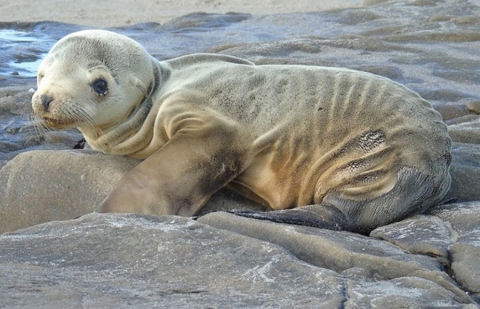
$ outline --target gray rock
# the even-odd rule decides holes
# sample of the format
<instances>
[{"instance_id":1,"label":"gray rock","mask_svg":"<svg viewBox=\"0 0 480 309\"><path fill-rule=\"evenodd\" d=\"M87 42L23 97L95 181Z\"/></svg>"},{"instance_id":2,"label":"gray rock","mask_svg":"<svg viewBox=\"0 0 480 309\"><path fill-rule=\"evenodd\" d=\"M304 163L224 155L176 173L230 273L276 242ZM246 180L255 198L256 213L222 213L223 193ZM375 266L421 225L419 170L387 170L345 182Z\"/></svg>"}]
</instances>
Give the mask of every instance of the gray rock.
<instances>
[{"instance_id":1,"label":"gray rock","mask_svg":"<svg viewBox=\"0 0 480 309\"><path fill-rule=\"evenodd\" d=\"M480 229L480 201L474 201L476 202L457 203L438 206L430 210L429 214L437 217L450 224L455 234L456 240L471 234L472 233L477 233ZM477 240L480 238L472 238L472 240Z\"/></svg>"},{"instance_id":2,"label":"gray rock","mask_svg":"<svg viewBox=\"0 0 480 309\"><path fill-rule=\"evenodd\" d=\"M467 308L470 298L455 286L450 279L440 272L433 258L411 256L382 241L347 233L337 233L310 228L297 228L223 214L219 216L210 215L203 220L226 225L235 229L253 226L255 231L272 227L277 239L274 243L180 217L151 217L135 215L90 214L75 220L48 223L0 236L0 298L2 307L9 308L186 308L405 308L415 304L415 308L431 308L432 304L444 308ZM336 271L317 265L334 265ZM331 252L321 252L320 248L330 248ZM364 268L376 264L375 271ZM356 243L352 250L346 245ZM300 241L295 248L294 241Z\"/></svg>"},{"instance_id":3,"label":"gray rock","mask_svg":"<svg viewBox=\"0 0 480 309\"><path fill-rule=\"evenodd\" d=\"M276 244L288 250L299 259L313 265L334 270L340 272L353 268L359 268L367 270L370 276L377 278L390 279L413 276L431 281L451 292L459 300L467 302L469 297L442 271L443 267L433 258L426 256L408 254L396 246L369 237L347 232L340 232L297 226L287 226L264 221L247 219L226 213L218 212L206 215L198 219L199 222L208 224L212 226Z\"/></svg>"},{"instance_id":4,"label":"gray rock","mask_svg":"<svg viewBox=\"0 0 480 309\"><path fill-rule=\"evenodd\" d=\"M452 183L451 188L446 198L455 198L461 201L480 201L480 145L472 144L455 143L452 150L453 160L450 171L452 178Z\"/></svg>"},{"instance_id":5,"label":"gray rock","mask_svg":"<svg viewBox=\"0 0 480 309\"><path fill-rule=\"evenodd\" d=\"M73 219L82 215L93 212L115 183L119 181L126 171L130 170L138 161L122 157L112 159L102 154L91 151L75 151L40 151L26 152L18 155L0 170L0 194L3 198L0 204L0 233L18 229L49 221Z\"/></svg>"},{"instance_id":6,"label":"gray rock","mask_svg":"<svg viewBox=\"0 0 480 309\"><path fill-rule=\"evenodd\" d=\"M412 254L418 254L435 257L442 265L449 265L449 249L454 242L456 237L455 232L451 230L451 225L447 222L445 222L438 218L433 216L418 215L390 225L378 228L371 232L370 236L389 241L391 243L396 245Z\"/></svg>"},{"instance_id":7,"label":"gray rock","mask_svg":"<svg viewBox=\"0 0 480 309\"><path fill-rule=\"evenodd\" d=\"M473 297L480 299L480 270L479 266L480 264L480 247L478 243L480 232L477 232L476 238L477 242L476 245L472 245L463 243L462 242L454 244L451 249L452 261L451 269L456 279L460 285L470 292Z\"/></svg>"},{"instance_id":8,"label":"gray rock","mask_svg":"<svg viewBox=\"0 0 480 309\"><path fill-rule=\"evenodd\" d=\"M452 276L459 284L465 290L476 299L480 299L480 251L480 202L469 202L444 205L433 208L428 215L416 216L387 226L381 227L371 232L370 236L385 240L400 247L410 253L430 256L434 257L443 265L446 272L450 272Z\"/></svg>"},{"instance_id":9,"label":"gray rock","mask_svg":"<svg viewBox=\"0 0 480 309\"><path fill-rule=\"evenodd\" d=\"M8 231L12 231L45 222L72 219L93 212L100 204L116 183L131 169L140 161L126 157L106 155L90 150L46 151L40 150L21 153L3 167L0 171L0 194L3 198L0 202L0 234ZM264 210L264 208L228 190L223 190L215 195L203 209L202 213L218 210L225 210L237 208L245 208L255 210Z\"/></svg>"},{"instance_id":10,"label":"gray rock","mask_svg":"<svg viewBox=\"0 0 480 309\"><path fill-rule=\"evenodd\" d=\"M471 202L469 203L461 203L449 205L445 205L432 210L431 214L449 223L455 235L455 242L450 249L451 268L453 275L460 284L476 299L480 299L480 206L480 202Z\"/></svg>"},{"instance_id":11,"label":"gray rock","mask_svg":"<svg viewBox=\"0 0 480 309\"><path fill-rule=\"evenodd\" d=\"M281 248L256 240L196 223L190 219L177 217L164 217L158 218L127 215L107 215L91 214L74 221L53 222L0 237L0 265L2 277L0 281L0 303L7 308L19 308L35 304L35 308L67 308L78 307L103 308L153 308L158 307L181 308L199 308L260 307L266 305L274 307L289 307L293 304L301 304L307 307L340 308L343 293L331 293L336 290L341 291L342 279L335 272L314 267L305 263L298 263L293 256Z\"/></svg>"}]
</instances>

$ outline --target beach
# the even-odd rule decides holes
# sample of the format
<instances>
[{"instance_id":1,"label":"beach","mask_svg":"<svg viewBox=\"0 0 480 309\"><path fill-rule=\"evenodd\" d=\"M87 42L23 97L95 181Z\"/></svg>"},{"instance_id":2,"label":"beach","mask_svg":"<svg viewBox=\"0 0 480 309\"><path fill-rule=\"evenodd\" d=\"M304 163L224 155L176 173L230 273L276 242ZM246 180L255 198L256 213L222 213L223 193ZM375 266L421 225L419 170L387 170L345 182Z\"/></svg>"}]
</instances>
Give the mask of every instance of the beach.
<instances>
[{"instance_id":1,"label":"beach","mask_svg":"<svg viewBox=\"0 0 480 309\"><path fill-rule=\"evenodd\" d=\"M73 2L50 0L32 2L27 0L9 1L1 0L0 5L1 10L0 17L0 22L28 22L53 21L98 27L115 27L148 22L164 23L180 16L195 12L216 13L234 12L256 14L269 14L320 11L352 7L359 7L363 5L363 0L320 1L314 0L270 0L259 2L255 0L236 0L232 1L220 0L162 0L152 1L148 0L132 1L125 0L117 1L108 0L104 1L96 1L92 0Z\"/></svg>"}]
</instances>

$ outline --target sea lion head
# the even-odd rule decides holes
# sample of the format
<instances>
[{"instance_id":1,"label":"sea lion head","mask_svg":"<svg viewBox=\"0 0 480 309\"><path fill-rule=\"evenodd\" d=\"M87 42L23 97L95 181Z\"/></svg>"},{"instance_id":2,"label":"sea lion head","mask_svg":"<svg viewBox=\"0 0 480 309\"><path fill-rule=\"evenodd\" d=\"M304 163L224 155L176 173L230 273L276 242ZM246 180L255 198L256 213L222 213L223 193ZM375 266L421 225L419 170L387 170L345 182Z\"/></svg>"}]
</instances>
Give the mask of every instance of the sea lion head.
<instances>
[{"instance_id":1,"label":"sea lion head","mask_svg":"<svg viewBox=\"0 0 480 309\"><path fill-rule=\"evenodd\" d=\"M156 61L140 44L125 36L108 31L98 30L88 30L73 33L63 38L54 45L40 65L37 80L38 88L32 99L32 104L35 114L40 117L47 126L56 129L62 129L74 127L88 129L105 130L121 122L137 109L150 93L155 85L156 71Z\"/></svg>"}]
</instances>

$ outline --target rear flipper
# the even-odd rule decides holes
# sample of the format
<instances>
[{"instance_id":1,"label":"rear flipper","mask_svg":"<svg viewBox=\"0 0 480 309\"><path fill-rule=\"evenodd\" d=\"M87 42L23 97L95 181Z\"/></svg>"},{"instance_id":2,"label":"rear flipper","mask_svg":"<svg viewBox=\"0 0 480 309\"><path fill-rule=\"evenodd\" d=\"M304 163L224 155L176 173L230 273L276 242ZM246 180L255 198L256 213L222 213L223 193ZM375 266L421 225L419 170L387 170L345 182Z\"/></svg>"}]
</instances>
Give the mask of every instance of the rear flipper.
<instances>
[{"instance_id":1,"label":"rear flipper","mask_svg":"<svg viewBox=\"0 0 480 309\"><path fill-rule=\"evenodd\" d=\"M443 173L427 176L414 168L404 167L397 173L397 182L389 192L373 198L367 198L369 191L362 196L357 195L353 198L341 190L332 192L326 195L321 204L310 205L291 209L266 212L259 212L240 210L228 211L239 216L281 223L294 224L336 230L346 230L364 234L368 234L375 228L395 222L415 214L423 212L431 206L438 204L447 191L450 185L450 177L446 168Z\"/></svg>"},{"instance_id":2,"label":"rear flipper","mask_svg":"<svg viewBox=\"0 0 480 309\"><path fill-rule=\"evenodd\" d=\"M308 205L300 208L265 212L261 212L249 210L231 210L226 212L244 217L262 220L267 220L278 223L294 224L298 225L322 228L333 230L349 230L349 225L344 214L333 206L323 205Z\"/></svg>"}]
</instances>

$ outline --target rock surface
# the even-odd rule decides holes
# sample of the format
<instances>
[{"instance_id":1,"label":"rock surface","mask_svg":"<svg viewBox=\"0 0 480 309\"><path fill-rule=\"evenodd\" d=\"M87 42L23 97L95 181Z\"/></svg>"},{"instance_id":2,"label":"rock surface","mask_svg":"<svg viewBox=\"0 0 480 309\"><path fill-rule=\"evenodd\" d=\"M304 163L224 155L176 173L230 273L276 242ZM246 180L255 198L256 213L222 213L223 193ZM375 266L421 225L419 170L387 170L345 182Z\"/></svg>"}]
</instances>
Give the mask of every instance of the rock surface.
<instances>
[{"instance_id":1,"label":"rock surface","mask_svg":"<svg viewBox=\"0 0 480 309\"><path fill-rule=\"evenodd\" d=\"M0 187L0 252L0 308L153 308L160 307L183 308L258 308L298 307L308 308L477 308L480 300L480 123L478 82L480 78L480 3L473 1L406 1L382 3L363 8L313 13L255 16L244 14L192 14L163 25L146 24L114 29L140 41L154 55L161 59L194 52L218 52L247 58L257 63L294 63L349 67L383 75L408 86L429 100L445 119L453 140L452 187L446 198L457 202L434 207L427 213L376 229L369 236L273 223L237 217L223 212L209 213L195 221L190 218L91 214L119 178L139 162L128 158L107 156L87 150L68 150L81 138L77 132L44 131L33 125L28 117L33 78L21 73L0 76ZM7 45L0 56L0 73L9 72L13 59L41 57L55 40L82 27L55 23L15 25L35 38L25 50ZM213 197L205 211L257 206L224 190Z\"/></svg>"},{"instance_id":2,"label":"rock surface","mask_svg":"<svg viewBox=\"0 0 480 309\"><path fill-rule=\"evenodd\" d=\"M411 254L385 241L350 233L284 225L247 219L224 213L212 213L196 221L179 217L150 217L134 215L89 214L75 220L47 223L23 230L5 234L0 237L0 299L4 308L23 308L35 303L35 308L155 308L159 307L182 308L300 308L406 308L415 304L415 308L475 308L470 299L443 270L442 265L433 257Z\"/></svg>"}]
</instances>

